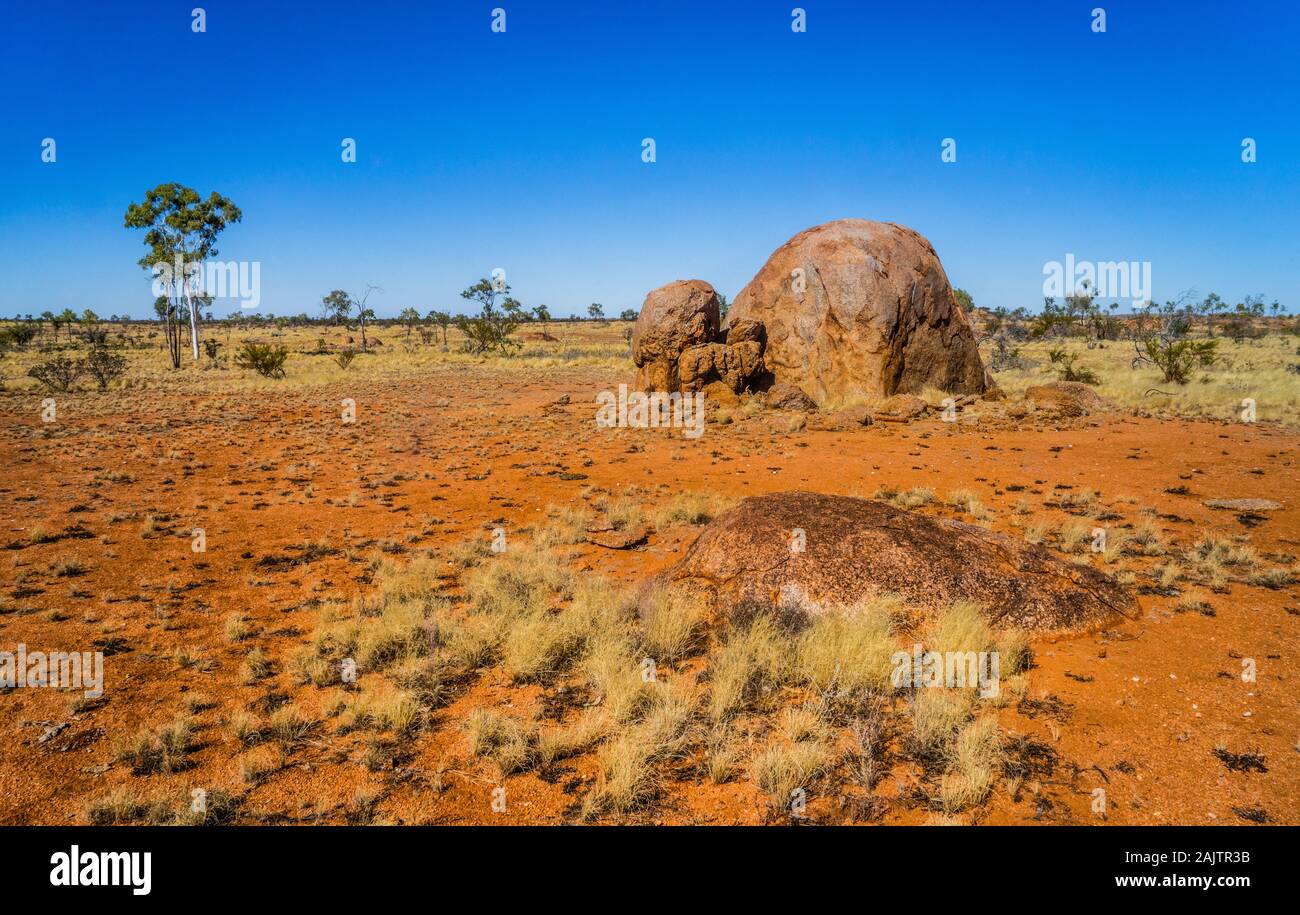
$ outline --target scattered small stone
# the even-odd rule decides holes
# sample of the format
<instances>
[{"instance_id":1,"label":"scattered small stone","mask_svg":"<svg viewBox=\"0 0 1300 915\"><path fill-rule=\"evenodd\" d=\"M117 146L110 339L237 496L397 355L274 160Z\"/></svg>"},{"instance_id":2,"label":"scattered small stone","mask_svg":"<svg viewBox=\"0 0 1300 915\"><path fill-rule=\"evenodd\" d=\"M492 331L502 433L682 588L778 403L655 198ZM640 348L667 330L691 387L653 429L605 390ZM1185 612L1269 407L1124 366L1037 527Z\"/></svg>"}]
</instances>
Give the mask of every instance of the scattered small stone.
<instances>
[{"instance_id":1,"label":"scattered small stone","mask_svg":"<svg viewBox=\"0 0 1300 915\"><path fill-rule=\"evenodd\" d=\"M60 723L46 727L41 735L38 739L38 743L42 744L46 743L56 737L69 727L69 722L60 722Z\"/></svg>"}]
</instances>

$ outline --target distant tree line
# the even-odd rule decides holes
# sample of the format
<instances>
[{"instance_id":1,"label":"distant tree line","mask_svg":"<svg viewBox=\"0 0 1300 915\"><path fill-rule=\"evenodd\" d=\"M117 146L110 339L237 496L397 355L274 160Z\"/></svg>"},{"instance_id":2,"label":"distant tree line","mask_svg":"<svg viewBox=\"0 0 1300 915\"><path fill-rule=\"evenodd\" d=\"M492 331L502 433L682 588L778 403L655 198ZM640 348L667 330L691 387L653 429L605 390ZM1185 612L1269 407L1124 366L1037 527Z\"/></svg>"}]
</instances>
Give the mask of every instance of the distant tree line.
<instances>
[{"instance_id":1,"label":"distant tree line","mask_svg":"<svg viewBox=\"0 0 1300 915\"><path fill-rule=\"evenodd\" d=\"M1218 336L1238 342L1261 337L1288 317L1286 309L1276 300L1266 306L1263 294L1250 295L1231 308L1216 292L1201 298L1191 291L1163 303L1141 302L1128 313L1121 313L1117 302L1104 306L1098 302L1086 280L1073 294L1060 300L1045 298L1042 311L1035 314L1024 308L979 308L966 290L956 289L953 294L963 310L971 314L981 340L990 344L989 367L994 371L1025 367L1016 344L1028 340L1083 340L1089 349L1127 339L1133 346L1132 367L1146 365L1158 368L1164 382L1187 384L1196 369L1211 367L1218 359ZM1078 356L1055 346L1048 353L1062 380L1096 384L1100 381L1092 372L1076 366ZM1290 332L1300 334L1300 320L1290 324Z\"/></svg>"}]
</instances>

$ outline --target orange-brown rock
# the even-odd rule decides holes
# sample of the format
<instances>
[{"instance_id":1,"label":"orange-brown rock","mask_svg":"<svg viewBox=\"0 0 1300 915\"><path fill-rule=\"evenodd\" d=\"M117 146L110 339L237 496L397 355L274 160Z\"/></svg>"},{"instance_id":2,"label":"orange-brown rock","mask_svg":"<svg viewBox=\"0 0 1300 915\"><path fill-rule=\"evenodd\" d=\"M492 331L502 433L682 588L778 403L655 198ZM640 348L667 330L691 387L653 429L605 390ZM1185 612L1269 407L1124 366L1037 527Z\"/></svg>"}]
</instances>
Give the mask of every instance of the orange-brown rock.
<instances>
[{"instance_id":1,"label":"orange-brown rock","mask_svg":"<svg viewBox=\"0 0 1300 915\"><path fill-rule=\"evenodd\" d=\"M690 348L715 342L720 334L720 306L716 292L709 283L699 280L679 280L653 290L646 296L634 327L631 343L633 360L637 368L637 387L647 391L680 391L679 362L683 352Z\"/></svg>"},{"instance_id":2,"label":"orange-brown rock","mask_svg":"<svg viewBox=\"0 0 1300 915\"><path fill-rule=\"evenodd\" d=\"M767 606L814 615L836 606L848 606L871 596L897 594L922 618L928 612L960 599L978 603L992 625L1042 632L1082 631L1137 615L1135 598L1111 577L1091 567L1058 560L1044 548L970 524L905 511L879 501L804 492L783 492L747 498L708 525L680 562L663 574L678 586L703 593L717 616L727 618ZM797 532L802 531L802 550L791 549Z\"/></svg>"},{"instance_id":3,"label":"orange-brown rock","mask_svg":"<svg viewBox=\"0 0 1300 915\"><path fill-rule=\"evenodd\" d=\"M856 406L833 412L816 414L809 420L808 429L822 431L854 431L873 424L873 418L869 409L863 406Z\"/></svg>"},{"instance_id":4,"label":"orange-brown rock","mask_svg":"<svg viewBox=\"0 0 1300 915\"><path fill-rule=\"evenodd\" d=\"M982 393L988 383L971 327L957 303L943 268L931 244L915 231L896 224L844 218L801 232L772 254L761 270L735 299L729 322L756 321L764 325L767 343L764 359L774 378L798 386L820 404L877 398L900 392L917 393L928 386L955 393Z\"/></svg>"},{"instance_id":5,"label":"orange-brown rock","mask_svg":"<svg viewBox=\"0 0 1300 915\"><path fill-rule=\"evenodd\" d=\"M728 343L712 343L689 347L681 353L678 362L678 374L681 391L701 390L714 381L721 381L733 392L741 391L749 380L763 369L762 343L754 341L745 341L732 345Z\"/></svg>"},{"instance_id":6,"label":"orange-brown rock","mask_svg":"<svg viewBox=\"0 0 1300 915\"><path fill-rule=\"evenodd\" d=\"M1025 391L1025 398L1033 401L1038 406L1056 411L1066 416L1081 416L1105 410L1107 403L1094 389L1083 383L1056 381L1044 385L1031 387Z\"/></svg>"},{"instance_id":7,"label":"orange-brown rock","mask_svg":"<svg viewBox=\"0 0 1300 915\"><path fill-rule=\"evenodd\" d=\"M799 411L815 411L817 407L816 403L802 390L792 385L780 382L776 382L765 393L766 405L773 409Z\"/></svg>"},{"instance_id":8,"label":"orange-brown rock","mask_svg":"<svg viewBox=\"0 0 1300 915\"><path fill-rule=\"evenodd\" d=\"M924 416L929 411L929 404L923 399L917 396L909 394L898 394L888 398L878 406L874 413L876 420L899 422L907 422Z\"/></svg>"}]
</instances>

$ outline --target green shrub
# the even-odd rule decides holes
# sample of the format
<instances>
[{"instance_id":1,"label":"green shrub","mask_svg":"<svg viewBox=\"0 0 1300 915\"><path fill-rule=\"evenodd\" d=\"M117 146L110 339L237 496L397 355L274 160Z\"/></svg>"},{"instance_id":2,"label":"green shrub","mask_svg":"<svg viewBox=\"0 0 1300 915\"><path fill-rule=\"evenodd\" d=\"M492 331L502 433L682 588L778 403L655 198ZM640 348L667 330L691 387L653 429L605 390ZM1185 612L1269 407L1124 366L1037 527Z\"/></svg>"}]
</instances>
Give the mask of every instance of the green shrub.
<instances>
[{"instance_id":1,"label":"green shrub","mask_svg":"<svg viewBox=\"0 0 1300 915\"><path fill-rule=\"evenodd\" d=\"M334 356L334 360L343 370L347 370L357 355L356 351L350 348L348 348L339 352Z\"/></svg>"},{"instance_id":2,"label":"green shrub","mask_svg":"<svg viewBox=\"0 0 1300 915\"><path fill-rule=\"evenodd\" d=\"M0 344L8 343L22 349L33 340L37 333L37 328L29 324L13 324L0 331Z\"/></svg>"},{"instance_id":3,"label":"green shrub","mask_svg":"<svg viewBox=\"0 0 1300 915\"><path fill-rule=\"evenodd\" d=\"M1058 373L1060 380L1067 382L1076 382L1095 386L1101 384L1101 378L1090 369L1076 366L1079 354L1067 354L1060 350L1054 350L1048 355L1052 362L1060 366Z\"/></svg>"},{"instance_id":4,"label":"green shrub","mask_svg":"<svg viewBox=\"0 0 1300 915\"><path fill-rule=\"evenodd\" d=\"M518 324L509 314L498 311L488 302L477 317L459 317L456 324L466 338L463 347L465 352L475 355L482 355L492 352L507 356L522 345L510 337L517 328Z\"/></svg>"},{"instance_id":5,"label":"green shrub","mask_svg":"<svg viewBox=\"0 0 1300 915\"><path fill-rule=\"evenodd\" d=\"M65 393L72 390L78 377L84 374L85 369L82 362L69 359L64 356L59 356L31 368L27 374L41 382L51 392Z\"/></svg>"},{"instance_id":6,"label":"green shrub","mask_svg":"<svg viewBox=\"0 0 1300 915\"><path fill-rule=\"evenodd\" d=\"M264 344L249 343L244 344L234 357L235 364L240 368L253 370L264 377L273 378L282 378L286 375L283 366L288 354L287 347Z\"/></svg>"},{"instance_id":7,"label":"green shrub","mask_svg":"<svg viewBox=\"0 0 1300 915\"><path fill-rule=\"evenodd\" d=\"M1165 382L1185 384L1191 380L1192 371L1197 367L1208 367L1216 361L1216 340L1169 339L1159 336L1152 336L1143 341L1144 358L1161 370Z\"/></svg>"},{"instance_id":8,"label":"green shrub","mask_svg":"<svg viewBox=\"0 0 1300 915\"><path fill-rule=\"evenodd\" d=\"M110 383L125 373L127 361L124 356L113 353L102 347L94 347L82 363L83 370L96 380L99 391L105 391Z\"/></svg>"}]
</instances>

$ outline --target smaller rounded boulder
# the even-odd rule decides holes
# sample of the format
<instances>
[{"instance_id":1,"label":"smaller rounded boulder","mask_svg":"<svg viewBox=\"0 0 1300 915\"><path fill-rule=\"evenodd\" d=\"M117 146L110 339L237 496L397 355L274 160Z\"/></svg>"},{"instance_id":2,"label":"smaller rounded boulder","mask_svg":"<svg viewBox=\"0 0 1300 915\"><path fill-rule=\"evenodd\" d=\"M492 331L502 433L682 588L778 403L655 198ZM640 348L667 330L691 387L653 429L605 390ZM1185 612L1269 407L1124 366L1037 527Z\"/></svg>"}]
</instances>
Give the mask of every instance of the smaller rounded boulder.
<instances>
[{"instance_id":1,"label":"smaller rounded boulder","mask_svg":"<svg viewBox=\"0 0 1300 915\"><path fill-rule=\"evenodd\" d=\"M720 326L720 303L715 290L709 283L699 280L679 280L653 290L646 296L634 327L631 344L633 361L637 368L637 387L647 391L681 391L680 366L681 355L689 348L706 345L717 340Z\"/></svg>"}]
</instances>

